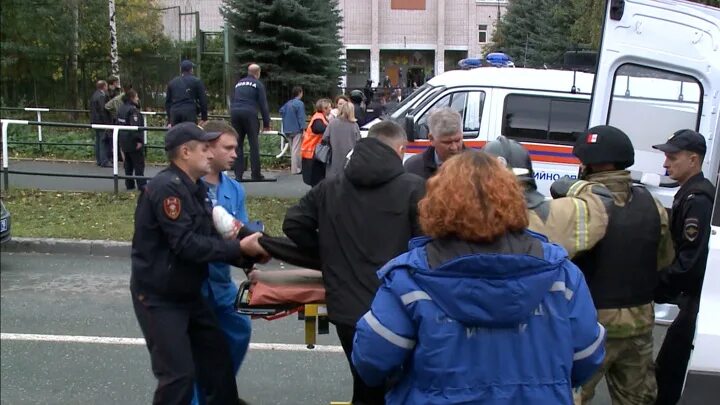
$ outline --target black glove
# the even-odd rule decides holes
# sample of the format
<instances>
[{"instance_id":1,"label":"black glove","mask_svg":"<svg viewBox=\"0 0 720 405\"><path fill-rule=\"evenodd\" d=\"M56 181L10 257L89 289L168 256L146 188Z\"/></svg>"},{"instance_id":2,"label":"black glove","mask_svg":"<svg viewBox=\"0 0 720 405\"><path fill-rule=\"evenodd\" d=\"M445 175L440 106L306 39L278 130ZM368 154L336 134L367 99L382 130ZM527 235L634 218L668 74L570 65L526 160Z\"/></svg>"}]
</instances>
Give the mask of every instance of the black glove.
<instances>
[{"instance_id":1,"label":"black glove","mask_svg":"<svg viewBox=\"0 0 720 405\"><path fill-rule=\"evenodd\" d=\"M551 196L555 199L565 197L569 191L572 185L578 181L578 179L572 178L569 176L565 176L555 181L551 186L550 189Z\"/></svg>"}]
</instances>

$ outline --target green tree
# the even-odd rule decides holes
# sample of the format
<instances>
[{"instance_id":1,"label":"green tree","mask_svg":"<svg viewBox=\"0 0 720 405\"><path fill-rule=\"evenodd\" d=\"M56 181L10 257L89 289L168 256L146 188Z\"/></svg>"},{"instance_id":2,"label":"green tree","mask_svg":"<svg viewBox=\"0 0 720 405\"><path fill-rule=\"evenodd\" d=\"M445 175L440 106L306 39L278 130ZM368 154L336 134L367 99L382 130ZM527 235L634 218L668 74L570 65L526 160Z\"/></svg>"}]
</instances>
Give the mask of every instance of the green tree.
<instances>
[{"instance_id":1,"label":"green tree","mask_svg":"<svg viewBox=\"0 0 720 405\"><path fill-rule=\"evenodd\" d=\"M510 55L518 66L536 67L546 65L555 65L561 62L564 52L568 49L573 47L573 40L569 34L569 30L577 16L571 0L513 0L509 5L506 14L498 23L493 36L493 43L485 50L490 51L501 51Z\"/></svg>"},{"instance_id":2,"label":"green tree","mask_svg":"<svg viewBox=\"0 0 720 405\"><path fill-rule=\"evenodd\" d=\"M339 31L342 20L337 0L224 0L221 11L233 29L235 45L234 56L243 73L249 63L256 63L260 64L271 95L281 99L288 96L289 89L295 85L302 85L310 99L314 95L334 93L343 72L343 64L340 57L342 45L339 35Z\"/></svg>"},{"instance_id":3,"label":"green tree","mask_svg":"<svg viewBox=\"0 0 720 405\"><path fill-rule=\"evenodd\" d=\"M108 8L106 0L3 0L0 10L0 74L3 103L18 103L50 106L58 108L77 105L78 99L86 99L88 90L93 88L92 81L107 77L110 68L108 60L109 55ZM118 41L121 58L121 78L132 78L127 69L133 67L134 73L144 70L152 74L154 67L129 62L143 58L174 55L174 65L177 65L176 49L163 34L160 12L156 8L157 0L123 0L117 7ZM77 91L80 82L84 91ZM83 69L82 75L78 74L78 69Z\"/></svg>"}]
</instances>

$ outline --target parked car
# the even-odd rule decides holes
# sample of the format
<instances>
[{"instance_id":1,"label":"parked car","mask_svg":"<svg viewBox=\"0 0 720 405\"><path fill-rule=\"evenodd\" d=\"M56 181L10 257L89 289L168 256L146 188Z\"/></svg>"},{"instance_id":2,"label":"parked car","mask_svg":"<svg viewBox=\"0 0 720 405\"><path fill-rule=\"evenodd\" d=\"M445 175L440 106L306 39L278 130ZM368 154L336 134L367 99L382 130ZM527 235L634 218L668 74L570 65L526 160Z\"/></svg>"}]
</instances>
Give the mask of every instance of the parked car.
<instances>
[{"instance_id":1,"label":"parked car","mask_svg":"<svg viewBox=\"0 0 720 405\"><path fill-rule=\"evenodd\" d=\"M10 213L6 208L3 202L0 200L1 213L0 218L0 243L5 243L11 239L11 217Z\"/></svg>"}]
</instances>

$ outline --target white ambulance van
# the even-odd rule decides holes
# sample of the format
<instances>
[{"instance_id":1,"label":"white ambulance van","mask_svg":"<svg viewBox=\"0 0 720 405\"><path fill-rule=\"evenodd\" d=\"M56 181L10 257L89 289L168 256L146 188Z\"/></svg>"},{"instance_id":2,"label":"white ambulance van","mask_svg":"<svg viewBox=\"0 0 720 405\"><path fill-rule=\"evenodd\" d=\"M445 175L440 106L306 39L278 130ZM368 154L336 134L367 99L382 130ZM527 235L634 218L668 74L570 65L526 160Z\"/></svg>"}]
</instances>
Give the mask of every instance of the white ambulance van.
<instances>
[{"instance_id":1,"label":"white ambulance van","mask_svg":"<svg viewBox=\"0 0 720 405\"><path fill-rule=\"evenodd\" d=\"M571 154L575 138L587 128L594 75L587 73L561 70L492 68L451 71L435 77L403 101L389 118L401 123L406 129L410 140L406 157L425 151L429 145L427 119L433 108L450 107L459 112L463 119L463 132L466 147L479 148L500 135L519 141L529 150L532 158L539 191L548 196L550 184L564 175L577 176L579 161ZM662 164L663 155L650 147L654 144L663 143L672 132L670 128L692 128L696 126L701 97L699 84L684 76L628 64L618 73L613 88L614 109L612 119L614 125L621 127L630 135L637 150L636 164L633 168L639 180L645 173L655 173L646 177L657 183L673 183L663 176ZM673 191L663 192L663 202L667 205L671 204Z\"/></svg>"}]
</instances>

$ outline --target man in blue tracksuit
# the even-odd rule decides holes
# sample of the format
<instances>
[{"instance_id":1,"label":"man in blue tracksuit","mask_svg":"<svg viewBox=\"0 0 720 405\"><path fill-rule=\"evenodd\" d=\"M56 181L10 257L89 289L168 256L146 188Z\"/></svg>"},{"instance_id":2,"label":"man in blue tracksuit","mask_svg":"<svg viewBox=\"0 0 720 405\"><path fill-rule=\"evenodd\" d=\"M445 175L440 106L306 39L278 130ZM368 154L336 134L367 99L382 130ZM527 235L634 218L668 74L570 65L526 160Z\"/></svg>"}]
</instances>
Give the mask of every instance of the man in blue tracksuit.
<instances>
[{"instance_id":1,"label":"man in blue tracksuit","mask_svg":"<svg viewBox=\"0 0 720 405\"><path fill-rule=\"evenodd\" d=\"M251 322L248 316L237 313L234 304L238 289L231 277L231 270L229 265L225 263L214 262L209 264L209 277L204 283L202 289L203 294L214 311L220 327L227 339L234 373L237 374L248 348L251 336ZM219 137L209 144L214 157L211 161L212 172L202 178L208 190L208 196L214 206L220 205L244 224L248 224L248 217L245 205L245 193L242 185L227 176L224 171L229 170L236 157L237 135L232 127L224 121L213 120L204 124L204 128L207 133L221 133ZM196 394L192 404L204 403L203 399L199 402Z\"/></svg>"},{"instance_id":2,"label":"man in blue tracksuit","mask_svg":"<svg viewBox=\"0 0 720 405\"><path fill-rule=\"evenodd\" d=\"M263 180L265 176L261 174L259 145L258 109L261 113L263 122L263 131L268 131L270 127L270 118L264 85L259 81L261 70L260 66L252 63L248 68L248 76L239 80L235 85L234 94L231 104L231 122L239 136L239 140L237 152L238 158L235 163L234 171L237 180L241 182L245 168L245 163L243 150L245 137L247 136L250 149L251 180Z\"/></svg>"},{"instance_id":3,"label":"man in blue tracksuit","mask_svg":"<svg viewBox=\"0 0 720 405\"><path fill-rule=\"evenodd\" d=\"M305 123L306 119L304 103L302 102L303 90L299 85L292 88L292 94L293 98L285 103L279 110L282 118L282 129L284 134L291 143L291 174L299 174L301 170L301 151L302 135L305 128Z\"/></svg>"},{"instance_id":4,"label":"man in blue tracksuit","mask_svg":"<svg viewBox=\"0 0 720 405\"><path fill-rule=\"evenodd\" d=\"M409 251L392 260L378 272L382 284L375 297L370 310L358 321L351 361L367 385L379 386L384 383L390 388L385 398L388 405L401 404L572 404L571 388L581 385L598 369L604 358L604 330L597 320L590 292L579 269L570 262L564 248L547 242L544 236L527 231L522 238L510 239L514 243L536 240L526 254L510 253L521 245L504 245L502 241L492 245L497 251L478 249L468 255L457 241L438 244L426 237L412 239Z\"/></svg>"}]
</instances>

